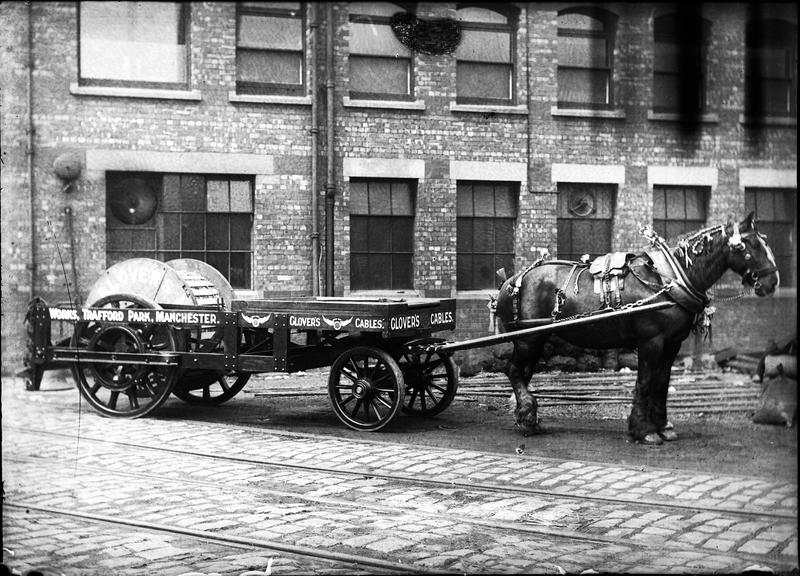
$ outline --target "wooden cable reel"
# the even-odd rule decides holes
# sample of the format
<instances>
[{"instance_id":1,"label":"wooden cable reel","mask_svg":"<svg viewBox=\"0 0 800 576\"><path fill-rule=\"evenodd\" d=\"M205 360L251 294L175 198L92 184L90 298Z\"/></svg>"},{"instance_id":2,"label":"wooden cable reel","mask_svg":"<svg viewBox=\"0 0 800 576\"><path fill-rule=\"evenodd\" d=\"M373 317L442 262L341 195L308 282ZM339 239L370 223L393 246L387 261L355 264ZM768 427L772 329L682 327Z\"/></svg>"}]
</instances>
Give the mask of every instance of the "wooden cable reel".
<instances>
[{"instance_id":1,"label":"wooden cable reel","mask_svg":"<svg viewBox=\"0 0 800 576\"><path fill-rule=\"evenodd\" d=\"M226 310L230 310L233 294L232 286L221 273L206 263L195 259L178 259L165 262L147 258L134 258L116 264L107 269L93 285L86 300L87 306L93 306L118 294L134 295L143 301L153 303L155 307L207 306L212 307L221 306ZM229 382L229 375L221 371L184 369L177 374L172 391L180 399L190 403L209 404L219 404L228 400L237 394L249 380L250 374L233 374L235 381ZM222 350L222 329L198 326L190 329L177 329L169 327L178 349L201 352L218 352ZM86 347L90 341L81 341ZM125 341L125 335L119 333L120 337ZM137 307L148 307L138 303Z\"/></svg>"}]
</instances>

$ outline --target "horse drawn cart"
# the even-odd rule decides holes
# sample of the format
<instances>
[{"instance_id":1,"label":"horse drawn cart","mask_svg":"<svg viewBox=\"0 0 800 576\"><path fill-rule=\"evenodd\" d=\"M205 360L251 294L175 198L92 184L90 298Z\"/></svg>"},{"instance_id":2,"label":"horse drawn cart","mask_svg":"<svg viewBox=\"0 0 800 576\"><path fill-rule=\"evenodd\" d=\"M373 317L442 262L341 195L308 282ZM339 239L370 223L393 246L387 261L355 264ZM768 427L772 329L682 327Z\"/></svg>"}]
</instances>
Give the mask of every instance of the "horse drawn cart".
<instances>
[{"instance_id":1,"label":"horse drawn cart","mask_svg":"<svg viewBox=\"0 0 800 576\"><path fill-rule=\"evenodd\" d=\"M503 283L493 310L501 324L501 333L459 342L448 342L432 334L455 328L455 299L356 299L350 298L236 299L229 283L216 269L203 262L186 258L165 262L142 258L123 261L107 269L88 293L86 306L50 306L38 297L31 302L26 319L28 389L37 390L45 369L68 364L81 392L92 407L106 416L135 418L151 413L172 394L189 403L220 404L239 393L253 373L290 372L329 366L328 394L335 412L344 424L356 430L377 431L389 423L399 410L435 416L451 403L457 390L457 369L451 355L454 351L512 341L515 347L506 370L517 401L515 420L521 428L534 432L538 429L537 403L527 386L546 338L556 332L575 345L597 348L638 347L639 368L629 429L636 440L659 442L675 435L666 433L666 401L671 365L691 328L707 324L713 312L705 293L728 268L738 273L759 297L773 293L779 281L775 260L750 214L744 222L705 228L684 238L674 250L651 230L645 232L653 247L639 254L609 253L591 263L539 260ZM74 325L71 336L53 343L51 326L55 321Z\"/></svg>"}]
</instances>

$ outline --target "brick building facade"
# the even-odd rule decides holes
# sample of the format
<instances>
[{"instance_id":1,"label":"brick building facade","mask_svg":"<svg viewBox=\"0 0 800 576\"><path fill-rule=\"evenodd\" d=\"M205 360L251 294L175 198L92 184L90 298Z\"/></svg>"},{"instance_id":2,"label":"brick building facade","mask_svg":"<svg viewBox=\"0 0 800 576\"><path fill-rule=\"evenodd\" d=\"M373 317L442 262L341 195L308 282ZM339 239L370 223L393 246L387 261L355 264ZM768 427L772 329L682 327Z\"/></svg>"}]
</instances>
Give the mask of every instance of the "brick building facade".
<instances>
[{"instance_id":1,"label":"brick building facade","mask_svg":"<svg viewBox=\"0 0 800 576\"><path fill-rule=\"evenodd\" d=\"M797 5L698 4L696 11L661 3L497 3L483 7L444 2L395 5L380 3L203 3L118 5L112 14L100 2L4 2L0 8L4 60L2 67L2 348L4 373L18 369L24 306L34 294L53 302L85 297L95 278L113 262L129 257L195 257L216 263L239 289L280 296L372 294L459 298L458 338L487 333L486 295L492 292L494 265L522 268L546 248L554 255L636 249L644 245L638 226L655 222L673 232L696 222L711 225L751 208L781 236L782 287L773 299L746 298L718 305L714 346L756 350L796 332ZM406 10L431 27L447 19L460 23L460 44L446 48L402 44L392 32L390 15ZM144 224L117 211L142 191L156 211ZM319 281L313 277L314 216L319 224Z\"/></svg>"}]
</instances>

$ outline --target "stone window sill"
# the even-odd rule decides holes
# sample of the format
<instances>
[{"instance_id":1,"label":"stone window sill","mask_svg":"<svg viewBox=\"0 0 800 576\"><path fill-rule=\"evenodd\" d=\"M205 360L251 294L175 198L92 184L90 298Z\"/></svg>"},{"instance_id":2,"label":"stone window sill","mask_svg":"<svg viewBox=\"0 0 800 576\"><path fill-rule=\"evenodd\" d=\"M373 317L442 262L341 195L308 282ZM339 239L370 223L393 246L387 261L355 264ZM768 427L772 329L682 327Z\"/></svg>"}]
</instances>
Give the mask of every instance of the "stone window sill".
<instances>
[{"instance_id":1,"label":"stone window sill","mask_svg":"<svg viewBox=\"0 0 800 576\"><path fill-rule=\"evenodd\" d=\"M269 104L310 106L312 103L311 96L266 95L260 95L238 94L234 92L229 92L229 102L236 103Z\"/></svg>"},{"instance_id":2,"label":"stone window sill","mask_svg":"<svg viewBox=\"0 0 800 576\"><path fill-rule=\"evenodd\" d=\"M465 104L459 104L455 102L450 102L449 106L450 112L465 112L489 114L528 115L528 108L524 105L511 105L507 106L497 105Z\"/></svg>"},{"instance_id":3,"label":"stone window sill","mask_svg":"<svg viewBox=\"0 0 800 576\"><path fill-rule=\"evenodd\" d=\"M676 113L656 112L649 109L647 116L648 120L652 121L656 121L679 122L683 120L681 114ZM719 123L719 118L718 114L712 113L704 113L690 119L693 121L701 123Z\"/></svg>"},{"instance_id":4,"label":"stone window sill","mask_svg":"<svg viewBox=\"0 0 800 576\"><path fill-rule=\"evenodd\" d=\"M621 109L608 110L590 109L578 109L558 108L556 105L551 108L551 115L561 117L591 118L610 119L625 119L626 117L625 111Z\"/></svg>"},{"instance_id":5,"label":"stone window sill","mask_svg":"<svg viewBox=\"0 0 800 576\"><path fill-rule=\"evenodd\" d=\"M343 106L349 108L363 108L382 109L405 110L418 110L422 111L426 109L424 101L418 100L411 101L377 100L353 99L347 96L343 96Z\"/></svg>"},{"instance_id":6,"label":"stone window sill","mask_svg":"<svg viewBox=\"0 0 800 576\"><path fill-rule=\"evenodd\" d=\"M456 298L466 300L484 300L488 301L490 295L495 297L497 294L497 289L490 289L486 289L478 290L458 290L456 293Z\"/></svg>"},{"instance_id":7,"label":"stone window sill","mask_svg":"<svg viewBox=\"0 0 800 576\"><path fill-rule=\"evenodd\" d=\"M139 88L119 87L89 86L81 86L73 82L70 86L70 93L79 96L95 96L114 97L155 99L174 100L201 101L202 97L200 91L196 90L178 90Z\"/></svg>"},{"instance_id":8,"label":"stone window sill","mask_svg":"<svg viewBox=\"0 0 800 576\"><path fill-rule=\"evenodd\" d=\"M797 126L797 118L771 116L761 117L755 117L740 115L739 120L740 124L755 126L772 126L795 127Z\"/></svg>"}]
</instances>

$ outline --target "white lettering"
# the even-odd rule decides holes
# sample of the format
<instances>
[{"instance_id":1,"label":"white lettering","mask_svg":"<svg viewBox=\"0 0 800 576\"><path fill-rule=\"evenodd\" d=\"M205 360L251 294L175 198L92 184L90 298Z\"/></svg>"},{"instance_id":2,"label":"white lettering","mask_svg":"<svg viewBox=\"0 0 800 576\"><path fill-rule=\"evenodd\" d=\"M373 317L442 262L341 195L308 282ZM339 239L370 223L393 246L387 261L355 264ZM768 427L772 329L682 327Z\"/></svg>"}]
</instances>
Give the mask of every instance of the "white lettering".
<instances>
[{"instance_id":1,"label":"white lettering","mask_svg":"<svg viewBox=\"0 0 800 576\"><path fill-rule=\"evenodd\" d=\"M440 312L432 313L430 319L430 325L437 325L449 323L453 323L453 314L449 311L444 312Z\"/></svg>"},{"instance_id":2,"label":"white lettering","mask_svg":"<svg viewBox=\"0 0 800 576\"><path fill-rule=\"evenodd\" d=\"M308 328L317 328L321 326L321 321L319 317L311 317L289 315L289 325L293 327Z\"/></svg>"},{"instance_id":3,"label":"white lettering","mask_svg":"<svg viewBox=\"0 0 800 576\"><path fill-rule=\"evenodd\" d=\"M355 318L354 322L356 328L371 330L382 330L384 327L383 321L379 319L369 319Z\"/></svg>"},{"instance_id":4,"label":"white lettering","mask_svg":"<svg viewBox=\"0 0 800 576\"><path fill-rule=\"evenodd\" d=\"M49 314L51 319L57 320L61 320L76 321L79 319L77 310L72 309L49 308Z\"/></svg>"},{"instance_id":5,"label":"white lettering","mask_svg":"<svg viewBox=\"0 0 800 576\"><path fill-rule=\"evenodd\" d=\"M419 315L414 315L412 316L407 316L397 317L391 318L390 323L390 330L402 330L419 327L420 323Z\"/></svg>"}]
</instances>

